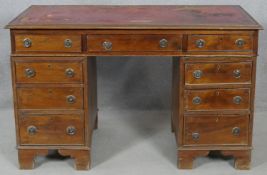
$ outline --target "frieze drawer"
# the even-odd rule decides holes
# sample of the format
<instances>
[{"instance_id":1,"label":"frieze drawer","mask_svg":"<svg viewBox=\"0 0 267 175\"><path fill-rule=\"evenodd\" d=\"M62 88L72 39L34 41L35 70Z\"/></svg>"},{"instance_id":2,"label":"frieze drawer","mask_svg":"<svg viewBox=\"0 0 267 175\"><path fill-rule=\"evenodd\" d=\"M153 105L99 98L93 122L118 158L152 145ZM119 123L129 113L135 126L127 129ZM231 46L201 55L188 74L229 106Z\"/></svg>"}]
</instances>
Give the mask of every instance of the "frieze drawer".
<instances>
[{"instance_id":1,"label":"frieze drawer","mask_svg":"<svg viewBox=\"0 0 267 175\"><path fill-rule=\"evenodd\" d=\"M152 35L144 35L138 34L132 35L134 34L124 35L118 35L112 34L114 35L88 35L87 37L87 41L88 51L91 52L102 52L104 51L109 52L113 51L116 52L131 51L135 52L140 51L181 51L182 47L182 35L156 35L158 34Z\"/></svg>"},{"instance_id":2,"label":"frieze drawer","mask_svg":"<svg viewBox=\"0 0 267 175\"><path fill-rule=\"evenodd\" d=\"M68 52L81 52L82 48L82 44L81 35L71 35L51 34L15 34L14 38L15 42L15 52L39 52L57 52L61 53Z\"/></svg>"},{"instance_id":3,"label":"frieze drawer","mask_svg":"<svg viewBox=\"0 0 267 175\"><path fill-rule=\"evenodd\" d=\"M187 46L188 51L216 51L214 52L223 51L245 51L252 52L253 48L253 36L248 34L249 35L218 35L214 35L208 34L210 35L189 35L188 38L188 48Z\"/></svg>"}]
</instances>

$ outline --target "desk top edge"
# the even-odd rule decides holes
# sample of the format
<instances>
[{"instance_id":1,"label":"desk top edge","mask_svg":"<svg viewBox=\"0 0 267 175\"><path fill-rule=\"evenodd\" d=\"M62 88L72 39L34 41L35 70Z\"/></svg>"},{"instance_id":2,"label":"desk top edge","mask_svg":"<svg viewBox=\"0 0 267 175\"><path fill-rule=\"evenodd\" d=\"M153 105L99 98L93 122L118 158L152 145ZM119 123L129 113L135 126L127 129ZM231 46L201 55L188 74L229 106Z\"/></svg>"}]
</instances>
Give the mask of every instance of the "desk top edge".
<instances>
[{"instance_id":1,"label":"desk top edge","mask_svg":"<svg viewBox=\"0 0 267 175\"><path fill-rule=\"evenodd\" d=\"M10 22L5 28L10 29L184 29L188 30L189 29L226 30L261 30L264 28L244 10L241 6L235 5L85 5L32 5ZM73 11L79 14L73 15ZM84 18L80 18L80 16L85 16ZM230 18L224 18L228 16Z\"/></svg>"}]
</instances>

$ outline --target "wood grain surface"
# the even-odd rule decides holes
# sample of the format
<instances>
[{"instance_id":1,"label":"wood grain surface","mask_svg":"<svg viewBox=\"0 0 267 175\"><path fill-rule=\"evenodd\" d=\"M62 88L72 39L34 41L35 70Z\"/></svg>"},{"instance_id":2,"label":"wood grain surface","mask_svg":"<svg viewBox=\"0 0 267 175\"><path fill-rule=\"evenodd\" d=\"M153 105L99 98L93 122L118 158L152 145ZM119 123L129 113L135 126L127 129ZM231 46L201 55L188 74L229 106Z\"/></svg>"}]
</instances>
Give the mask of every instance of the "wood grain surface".
<instances>
[{"instance_id":1,"label":"wood grain surface","mask_svg":"<svg viewBox=\"0 0 267 175\"><path fill-rule=\"evenodd\" d=\"M185 106L184 107L185 111L207 111L234 110L249 110L250 104L250 89L249 89L243 88L245 89L219 89L191 90L186 90L185 93L185 103L184 101ZM234 101L235 96L236 97L240 97L242 99L241 100L240 104L236 104ZM198 97L202 100L199 104L194 104L194 98L195 98Z\"/></svg>"},{"instance_id":2,"label":"wood grain surface","mask_svg":"<svg viewBox=\"0 0 267 175\"><path fill-rule=\"evenodd\" d=\"M205 84L203 85L211 84L215 85L226 84L251 84L252 64L252 62L236 62L238 63L230 62L202 62L200 63L186 63L185 66L185 84L188 85L200 85ZM201 71L201 77L199 78L194 77L194 73L196 73L196 71ZM235 75L235 71L241 72L240 73L240 77L239 74Z\"/></svg>"},{"instance_id":3,"label":"wood grain surface","mask_svg":"<svg viewBox=\"0 0 267 175\"><path fill-rule=\"evenodd\" d=\"M226 145L248 145L248 132L249 120L249 116L231 115L223 115L225 116L217 115L198 115L196 116L185 116L185 132L184 141L185 145L219 145L217 144ZM240 135L233 135L233 129L237 126L240 130ZM194 132L200 134L199 139L195 140L191 137Z\"/></svg>"},{"instance_id":4,"label":"wood grain surface","mask_svg":"<svg viewBox=\"0 0 267 175\"><path fill-rule=\"evenodd\" d=\"M40 144L45 145L84 145L84 116L82 115L65 115L67 114L62 115L56 114L58 115L24 115L20 116L20 121L19 119L20 127L20 139L22 145L36 145ZM29 126L34 126L37 130L35 134L29 134L27 130ZM67 130L68 127L74 127L76 130L74 135L68 135Z\"/></svg>"}]
</instances>

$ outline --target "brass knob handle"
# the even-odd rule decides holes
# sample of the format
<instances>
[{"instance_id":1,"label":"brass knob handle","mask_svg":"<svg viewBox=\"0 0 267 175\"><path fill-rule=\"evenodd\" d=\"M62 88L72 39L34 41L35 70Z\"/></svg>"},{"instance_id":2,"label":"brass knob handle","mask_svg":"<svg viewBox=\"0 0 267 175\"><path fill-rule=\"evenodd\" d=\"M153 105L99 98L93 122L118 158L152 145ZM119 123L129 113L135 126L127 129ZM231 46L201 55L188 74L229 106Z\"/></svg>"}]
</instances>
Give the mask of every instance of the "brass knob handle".
<instances>
[{"instance_id":1,"label":"brass knob handle","mask_svg":"<svg viewBox=\"0 0 267 175\"><path fill-rule=\"evenodd\" d=\"M66 129L66 133L71 136L76 134L76 128L73 126L68 126Z\"/></svg>"},{"instance_id":2,"label":"brass knob handle","mask_svg":"<svg viewBox=\"0 0 267 175\"><path fill-rule=\"evenodd\" d=\"M235 42L236 46L241 47L242 47L246 44L245 43L244 39L240 38L241 39L237 39Z\"/></svg>"},{"instance_id":3,"label":"brass knob handle","mask_svg":"<svg viewBox=\"0 0 267 175\"><path fill-rule=\"evenodd\" d=\"M162 48L166 48L168 45L168 41L165 39L161 39L159 42L160 47Z\"/></svg>"},{"instance_id":4,"label":"brass knob handle","mask_svg":"<svg viewBox=\"0 0 267 175\"><path fill-rule=\"evenodd\" d=\"M198 141L200 137L200 134L196 132L192 133L192 138L194 141Z\"/></svg>"},{"instance_id":5,"label":"brass knob handle","mask_svg":"<svg viewBox=\"0 0 267 175\"><path fill-rule=\"evenodd\" d=\"M240 78L241 76L241 71L238 69L237 69L233 71L233 76L236 78Z\"/></svg>"},{"instance_id":6,"label":"brass knob handle","mask_svg":"<svg viewBox=\"0 0 267 175\"><path fill-rule=\"evenodd\" d=\"M197 105L201 104L201 98L197 96L198 97L194 97L192 101L194 105Z\"/></svg>"},{"instance_id":7,"label":"brass knob handle","mask_svg":"<svg viewBox=\"0 0 267 175\"><path fill-rule=\"evenodd\" d=\"M66 98L67 102L70 104L72 104L76 102L76 97L73 95L68 95Z\"/></svg>"},{"instance_id":8,"label":"brass knob handle","mask_svg":"<svg viewBox=\"0 0 267 175\"><path fill-rule=\"evenodd\" d=\"M242 97L240 96L237 96L233 97L233 101L235 105L236 103L238 106L241 102L242 101Z\"/></svg>"},{"instance_id":9,"label":"brass knob handle","mask_svg":"<svg viewBox=\"0 0 267 175\"><path fill-rule=\"evenodd\" d=\"M240 128L238 127L234 127L232 130L232 134L235 136L239 136L240 134Z\"/></svg>"},{"instance_id":10,"label":"brass knob handle","mask_svg":"<svg viewBox=\"0 0 267 175\"><path fill-rule=\"evenodd\" d=\"M105 50L112 50L112 42L108 41L104 41L102 45Z\"/></svg>"},{"instance_id":11,"label":"brass knob handle","mask_svg":"<svg viewBox=\"0 0 267 175\"><path fill-rule=\"evenodd\" d=\"M204 47L206 42L204 42L206 41L202 39L198 39L195 44L196 44L196 47L201 48L203 48Z\"/></svg>"},{"instance_id":12,"label":"brass knob handle","mask_svg":"<svg viewBox=\"0 0 267 175\"><path fill-rule=\"evenodd\" d=\"M70 78L74 77L75 73L73 69L71 68L67 68L65 71L65 75Z\"/></svg>"},{"instance_id":13,"label":"brass knob handle","mask_svg":"<svg viewBox=\"0 0 267 175\"><path fill-rule=\"evenodd\" d=\"M32 42L31 39L27 38L26 37L23 41L23 44L25 48L28 48L32 46Z\"/></svg>"},{"instance_id":14,"label":"brass knob handle","mask_svg":"<svg viewBox=\"0 0 267 175\"><path fill-rule=\"evenodd\" d=\"M201 78L203 73L202 72L201 70L195 70L193 73L193 77L196 79L200 79Z\"/></svg>"},{"instance_id":15,"label":"brass knob handle","mask_svg":"<svg viewBox=\"0 0 267 175\"><path fill-rule=\"evenodd\" d=\"M37 133L37 128L34 126L32 125L27 127L27 131L29 135L33 135Z\"/></svg>"},{"instance_id":16,"label":"brass knob handle","mask_svg":"<svg viewBox=\"0 0 267 175\"><path fill-rule=\"evenodd\" d=\"M27 68L26 70L25 68L25 73L26 77L31 78L35 76L36 74L35 70L31 68Z\"/></svg>"},{"instance_id":17,"label":"brass knob handle","mask_svg":"<svg viewBox=\"0 0 267 175\"><path fill-rule=\"evenodd\" d=\"M65 38L64 43L65 48L71 48L72 46L72 40L70 39L66 39Z\"/></svg>"}]
</instances>

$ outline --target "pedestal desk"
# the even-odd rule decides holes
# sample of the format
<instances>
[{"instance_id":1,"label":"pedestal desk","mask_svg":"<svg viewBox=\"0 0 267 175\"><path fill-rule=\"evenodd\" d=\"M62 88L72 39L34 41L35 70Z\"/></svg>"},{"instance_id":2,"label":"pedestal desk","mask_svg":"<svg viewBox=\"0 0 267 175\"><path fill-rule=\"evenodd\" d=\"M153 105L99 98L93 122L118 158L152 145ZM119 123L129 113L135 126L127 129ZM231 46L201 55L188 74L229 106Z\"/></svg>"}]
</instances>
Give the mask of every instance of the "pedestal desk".
<instances>
[{"instance_id":1,"label":"pedestal desk","mask_svg":"<svg viewBox=\"0 0 267 175\"><path fill-rule=\"evenodd\" d=\"M239 6L31 6L5 27L10 29L12 50L11 55L12 75L18 155L21 169L31 169L34 165L34 157L38 155L46 155L49 150L57 150L62 155L71 156L75 161L76 168L81 170L90 168L90 155L93 130L97 128L97 95L96 56L173 56L172 105L171 125L177 142L177 148L178 168L192 168L194 159L198 156L206 156L212 151L218 151L222 154L235 157L235 169L249 169L251 158L256 64L258 44L258 31L263 28ZM172 154L177 154L175 149Z\"/></svg>"}]
</instances>

